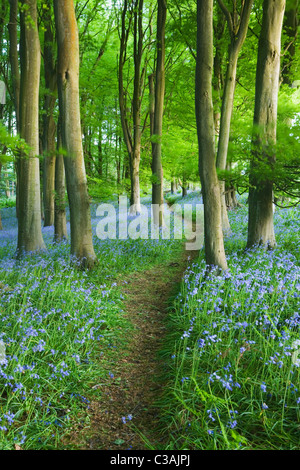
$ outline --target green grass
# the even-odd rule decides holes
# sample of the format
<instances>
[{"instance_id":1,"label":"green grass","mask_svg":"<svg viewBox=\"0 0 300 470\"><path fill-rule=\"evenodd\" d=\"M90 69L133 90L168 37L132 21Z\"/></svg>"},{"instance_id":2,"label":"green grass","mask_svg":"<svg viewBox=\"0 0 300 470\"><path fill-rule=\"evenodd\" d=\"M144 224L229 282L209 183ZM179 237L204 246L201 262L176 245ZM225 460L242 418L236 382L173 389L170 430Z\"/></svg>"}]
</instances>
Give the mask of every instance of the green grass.
<instances>
[{"instance_id":1,"label":"green grass","mask_svg":"<svg viewBox=\"0 0 300 470\"><path fill-rule=\"evenodd\" d=\"M298 449L299 443L300 409L299 368L295 363L294 342L299 339L300 311L300 276L299 209L282 210L275 213L278 247L271 252L245 250L247 215L246 207L230 213L233 234L225 241L229 272L221 276L206 276L203 254L187 269L178 294L171 302L167 338L161 354L166 365L166 379L168 384L161 407L163 432L169 435L168 450L276 449ZM79 271L70 264L69 243L52 244L52 233L44 231L48 252L26 257L20 263L14 259L15 241L10 235L0 243L0 338L5 344L7 361L0 366L0 449L14 449L16 444L25 449L64 449L63 439L73 427L88 426L88 407L91 399L101 400L101 387L93 388L95 384L111 384L110 363L119 359L119 351L130 336L131 324L124 316L122 292L123 281L127 274L175 259L182 253L182 241L169 240L93 240L100 265L90 273ZM5 230L15 228L14 210L10 208L2 211Z\"/></svg>"},{"instance_id":2,"label":"green grass","mask_svg":"<svg viewBox=\"0 0 300 470\"><path fill-rule=\"evenodd\" d=\"M205 276L205 265L203 256L187 270L181 289L170 312L167 343L161 354L169 364L168 374L169 386L161 405L164 415L162 422L163 429L170 437L167 449L217 450L246 449L278 449L293 450L299 448L300 410L299 367L295 362L298 346L293 342L300 340L299 329L300 322L299 209L280 211L276 214L276 228L278 247L272 253L261 250L245 251L246 208L242 208L230 214L232 227L234 235L226 240L226 249L229 265L229 274Z\"/></svg>"},{"instance_id":3,"label":"green grass","mask_svg":"<svg viewBox=\"0 0 300 470\"><path fill-rule=\"evenodd\" d=\"M88 417L87 408L91 400L101 400L101 387L93 388L95 384L109 385L112 381L109 368L112 361L118 360L118 351L130 337L131 323L124 318L122 288L125 276L133 271L141 270L177 257L182 250L181 241L143 240L94 240L94 245L100 264L91 272L78 271L70 262L70 246L68 242L57 245L52 243L53 233L48 228L43 233L47 245L47 251L36 255L26 256L20 263L14 259L16 241L10 237L1 241L0 248L1 265L0 272L0 338L5 344L6 359L0 367L0 450L14 449L16 444L24 449L55 449L64 448L63 439L74 427L86 425ZM11 209L5 209L4 218L5 228L13 230L15 223Z\"/></svg>"}]
</instances>

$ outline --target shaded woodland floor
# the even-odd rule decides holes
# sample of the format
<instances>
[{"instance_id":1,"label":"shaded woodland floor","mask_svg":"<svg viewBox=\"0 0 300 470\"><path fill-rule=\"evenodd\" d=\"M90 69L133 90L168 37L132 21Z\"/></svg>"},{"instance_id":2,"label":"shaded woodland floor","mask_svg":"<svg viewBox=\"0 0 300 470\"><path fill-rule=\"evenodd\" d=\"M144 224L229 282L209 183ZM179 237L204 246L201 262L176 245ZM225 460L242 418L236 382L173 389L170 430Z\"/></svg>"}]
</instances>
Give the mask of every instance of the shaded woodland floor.
<instances>
[{"instance_id":1,"label":"shaded woodland floor","mask_svg":"<svg viewBox=\"0 0 300 470\"><path fill-rule=\"evenodd\" d=\"M91 403L89 409L90 424L88 429L76 430L73 434L71 439L73 445L80 449L105 450L142 450L151 448L163 449L164 437L160 429L160 415L161 411L157 405L165 387L164 362L158 354L162 347L166 328L165 323L171 303L172 297L177 294L180 282L191 257L195 256L196 252L184 251L182 258L152 268L148 270L134 273L123 279L125 300L124 306L126 314L133 326L132 331L123 334L128 335L126 344L123 349L118 351L116 361L111 365L110 372L114 376L111 383L101 387L100 400Z\"/></svg>"}]
</instances>

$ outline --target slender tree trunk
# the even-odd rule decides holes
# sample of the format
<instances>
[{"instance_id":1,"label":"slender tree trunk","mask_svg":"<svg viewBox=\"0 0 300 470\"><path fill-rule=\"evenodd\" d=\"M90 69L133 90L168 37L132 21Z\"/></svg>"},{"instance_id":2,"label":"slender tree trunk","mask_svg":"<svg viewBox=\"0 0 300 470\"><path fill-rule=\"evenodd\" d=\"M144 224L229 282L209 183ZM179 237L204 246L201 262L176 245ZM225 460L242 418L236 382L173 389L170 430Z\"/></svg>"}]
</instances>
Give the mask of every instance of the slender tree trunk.
<instances>
[{"instance_id":1,"label":"slender tree trunk","mask_svg":"<svg viewBox=\"0 0 300 470\"><path fill-rule=\"evenodd\" d=\"M56 144L55 140L56 130L56 124L53 116L57 97L57 76L54 56L53 52L54 42L54 38L51 21L51 5L50 0L47 0L48 9L45 10L44 17L44 25L45 29L44 38L44 67L46 91L44 106L43 133L44 166L43 169L43 195L44 217L44 226L50 226L54 225L54 200L55 178L55 160Z\"/></svg>"},{"instance_id":2,"label":"slender tree trunk","mask_svg":"<svg viewBox=\"0 0 300 470\"><path fill-rule=\"evenodd\" d=\"M226 166L228 149L231 119L233 108L234 94L236 82L236 76L238 53L237 49L231 48L229 55L225 85L222 102L220 127L217 157L217 168L220 170L225 170ZM222 226L224 233L229 233L231 232L227 209L225 198L225 181L220 181L221 210L222 218Z\"/></svg>"},{"instance_id":3,"label":"slender tree trunk","mask_svg":"<svg viewBox=\"0 0 300 470\"><path fill-rule=\"evenodd\" d=\"M122 12L119 65L119 102L121 121L123 134L128 153L131 185L130 186L130 213L134 215L141 212L140 199L140 189L139 172L141 149L142 126L141 125L141 110L143 94L145 67L142 67L142 61L144 50L143 43L144 39L143 22L143 0L134 0L130 6L128 1L124 0ZM128 39L132 22L133 24L133 57L134 63L133 96L129 107L132 111L132 130L129 124L131 120L127 109L126 94L124 87L124 76L123 72L127 57L127 53Z\"/></svg>"},{"instance_id":4,"label":"slender tree trunk","mask_svg":"<svg viewBox=\"0 0 300 470\"><path fill-rule=\"evenodd\" d=\"M272 248L276 244L273 221L273 192L272 169L275 164L276 128L277 118L277 109L280 67L281 37L282 25L285 7L285 0L264 0L263 7L263 20L258 49L254 119L254 128L252 141L253 147L250 174L249 207L248 236L247 246L250 247L257 244Z\"/></svg>"},{"instance_id":5,"label":"slender tree trunk","mask_svg":"<svg viewBox=\"0 0 300 470\"><path fill-rule=\"evenodd\" d=\"M8 27L9 35L9 52L11 72L12 77L13 89L14 106L16 115L16 120L17 132L19 132L19 114L20 92L20 74L18 58L18 37L17 33L18 17L18 0L9 0L10 6L10 15Z\"/></svg>"},{"instance_id":6,"label":"slender tree trunk","mask_svg":"<svg viewBox=\"0 0 300 470\"><path fill-rule=\"evenodd\" d=\"M282 79L284 84L292 85L292 81L290 72L295 56L296 49L295 45L298 34L298 30L299 22L298 16L299 0L287 0L285 13L283 23L283 29L286 34L287 38L284 47L286 50L282 63Z\"/></svg>"},{"instance_id":7,"label":"slender tree trunk","mask_svg":"<svg viewBox=\"0 0 300 470\"><path fill-rule=\"evenodd\" d=\"M56 147L55 142L56 124L52 115L45 117L44 142L44 154L43 181L43 196L44 218L44 226L50 226L54 225L54 200L55 178L55 165L56 157L55 152Z\"/></svg>"},{"instance_id":8,"label":"slender tree trunk","mask_svg":"<svg viewBox=\"0 0 300 470\"><path fill-rule=\"evenodd\" d=\"M201 183L204 206L204 231L206 264L210 267L215 266L226 271L227 265L223 240L221 214L220 191L215 162L215 143L214 116L212 98L213 43L213 0L197 0L197 38L196 87L195 97L197 129L199 150L199 171Z\"/></svg>"},{"instance_id":9,"label":"slender tree trunk","mask_svg":"<svg viewBox=\"0 0 300 470\"><path fill-rule=\"evenodd\" d=\"M8 173L7 172L4 174L5 182L5 193L7 198L10 198L11 196L10 189L10 185L8 177Z\"/></svg>"},{"instance_id":10,"label":"slender tree trunk","mask_svg":"<svg viewBox=\"0 0 300 470\"><path fill-rule=\"evenodd\" d=\"M0 230L3 230L2 222L1 215L1 211L0 213ZM0 163L0 182L1 180L1 175L2 165L0 161Z\"/></svg>"},{"instance_id":11,"label":"slender tree trunk","mask_svg":"<svg viewBox=\"0 0 300 470\"><path fill-rule=\"evenodd\" d=\"M172 179L171 184L171 194L174 194L174 190L175 184L174 179Z\"/></svg>"},{"instance_id":12,"label":"slender tree trunk","mask_svg":"<svg viewBox=\"0 0 300 470\"><path fill-rule=\"evenodd\" d=\"M10 14L8 27L9 35L9 54L13 88L13 94L14 106L16 118L16 130L18 134L20 131L20 117L19 113L20 99L20 73L18 57L18 35L17 31L18 19L18 0L9 0L10 6ZM19 183L18 166L19 165L15 164L16 178L16 212L17 218L19 211L18 209L19 205Z\"/></svg>"},{"instance_id":13,"label":"slender tree trunk","mask_svg":"<svg viewBox=\"0 0 300 470\"><path fill-rule=\"evenodd\" d=\"M226 168L229 141L231 120L233 109L235 88L236 84L236 74L237 70L238 56L247 35L248 26L253 0L246 0L242 9L240 23L238 26L238 32L236 33L237 26L235 23L235 15L230 13L228 9L224 5L222 0L218 0L220 5L226 16L231 37L231 43L229 49L228 62L224 89L222 101L220 127L217 156L217 168L224 171ZM231 232L228 216L225 198L225 181L220 181L222 223L223 231L227 233Z\"/></svg>"},{"instance_id":14,"label":"slender tree trunk","mask_svg":"<svg viewBox=\"0 0 300 470\"><path fill-rule=\"evenodd\" d=\"M58 243L68 238L67 231L66 219L65 198L65 176L64 161L63 156L60 152L61 144L60 129L58 129L57 148L57 153L55 167L55 201L54 234L54 241Z\"/></svg>"},{"instance_id":15,"label":"slender tree trunk","mask_svg":"<svg viewBox=\"0 0 300 470\"><path fill-rule=\"evenodd\" d=\"M22 153L19 157L18 165L19 169L19 197L18 242L17 253L19 257L25 252L31 252L38 251L45 248L41 228L40 182L39 153L39 92L40 70L40 47L37 23L37 7L36 0L22 0L21 3L24 8L20 14L21 26L21 37L20 46L21 68L20 113L20 135L25 140L29 147L28 154Z\"/></svg>"},{"instance_id":16,"label":"slender tree trunk","mask_svg":"<svg viewBox=\"0 0 300 470\"><path fill-rule=\"evenodd\" d=\"M58 0L54 0L54 7L56 26L58 50L58 81L59 103L62 126L62 145L68 155L64 157L65 164L66 180L70 211L71 239L71 253L82 268L92 268L97 261L93 246L90 207L83 153L80 116L79 93L79 48L78 33L73 0L66 0L62 2Z\"/></svg>"},{"instance_id":17,"label":"slender tree trunk","mask_svg":"<svg viewBox=\"0 0 300 470\"><path fill-rule=\"evenodd\" d=\"M213 74L214 103L214 121L215 129L216 141L218 141L220 128L221 106L221 92L223 85L223 76L222 69L223 53L222 46L225 24L225 19L223 14L218 8L216 18L216 22L214 26L214 30L215 36L214 35L215 45L214 65Z\"/></svg>"},{"instance_id":18,"label":"slender tree trunk","mask_svg":"<svg viewBox=\"0 0 300 470\"><path fill-rule=\"evenodd\" d=\"M102 178L103 172L103 158L102 139L102 129L100 124L99 128L98 139L98 153L97 166L96 164L98 175L101 179Z\"/></svg>"},{"instance_id":19,"label":"slender tree trunk","mask_svg":"<svg viewBox=\"0 0 300 470\"><path fill-rule=\"evenodd\" d=\"M167 9L167 5L165 0L158 0L157 27L157 37L156 42L157 46L156 72L155 89L154 117L153 122L152 149L152 204L155 205L153 213L154 219L154 225L163 226L163 177L161 153L161 145L162 133L165 87L165 32ZM161 210L158 209L161 205Z\"/></svg>"},{"instance_id":20,"label":"slender tree trunk","mask_svg":"<svg viewBox=\"0 0 300 470\"><path fill-rule=\"evenodd\" d=\"M119 103L121 124L122 128L124 141L127 149L128 157L124 163L124 176L126 180L131 176L130 173L131 164L133 148L133 144L130 126L129 125L129 121L127 113L126 96L124 85L124 67L126 60L126 53L128 38L130 27L132 20L132 15L129 15L129 24L126 28L126 19L128 12L128 1L124 0L122 12L121 28L120 47L120 52L119 56L118 69Z\"/></svg>"},{"instance_id":21,"label":"slender tree trunk","mask_svg":"<svg viewBox=\"0 0 300 470\"><path fill-rule=\"evenodd\" d=\"M134 215L141 213L140 196L140 187L139 172L141 152L141 139L142 135L141 124L141 94L142 90L141 67L143 51L143 30L142 26L143 14L143 0L136 0L134 11L134 85L132 105L133 115L133 148L131 154L131 163L130 167L131 171L131 186L130 209L130 213Z\"/></svg>"}]
</instances>

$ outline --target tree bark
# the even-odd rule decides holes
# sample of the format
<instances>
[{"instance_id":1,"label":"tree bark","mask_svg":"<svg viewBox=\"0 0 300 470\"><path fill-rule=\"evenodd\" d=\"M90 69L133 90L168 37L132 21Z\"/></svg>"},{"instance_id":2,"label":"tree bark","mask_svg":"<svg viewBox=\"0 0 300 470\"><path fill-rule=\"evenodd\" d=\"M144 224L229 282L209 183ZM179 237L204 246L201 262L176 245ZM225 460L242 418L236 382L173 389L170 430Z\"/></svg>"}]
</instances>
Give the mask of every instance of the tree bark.
<instances>
[{"instance_id":1,"label":"tree bark","mask_svg":"<svg viewBox=\"0 0 300 470\"><path fill-rule=\"evenodd\" d=\"M212 97L213 44L213 0L197 0L197 56L196 65L195 98L197 129L199 152L199 171L201 183L204 206L204 226L205 256L208 267L216 266L223 270L227 270L227 263L224 249L221 214L220 191L215 162L215 146L214 115Z\"/></svg>"},{"instance_id":2,"label":"tree bark","mask_svg":"<svg viewBox=\"0 0 300 470\"><path fill-rule=\"evenodd\" d=\"M1 214L1 210L0 212L0 230L3 230L2 221ZM0 163L0 181L1 179L1 175L2 165L0 161Z\"/></svg>"},{"instance_id":3,"label":"tree bark","mask_svg":"<svg viewBox=\"0 0 300 470\"><path fill-rule=\"evenodd\" d=\"M66 220L65 197L65 176L64 161L63 156L60 152L61 145L60 130L60 126L58 126L57 151L55 166L55 200L54 223L54 241L58 243L68 238Z\"/></svg>"},{"instance_id":4,"label":"tree bark","mask_svg":"<svg viewBox=\"0 0 300 470\"><path fill-rule=\"evenodd\" d=\"M20 92L20 74L18 58L18 37L17 33L18 15L18 0L9 0L10 6L10 15L8 27L9 35L9 52L11 72L12 77L14 106L16 115L16 122L17 132L19 132L19 114Z\"/></svg>"},{"instance_id":5,"label":"tree bark","mask_svg":"<svg viewBox=\"0 0 300 470\"><path fill-rule=\"evenodd\" d=\"M51 21L51 2L47 0L48 9L45 10L44 17L44 26L45 30L44 37L44 68L46 91L44 102L43 133L44 167L43 165L43 193L44 215L44 227L54 225L54 200L55 178L55 169L56 147L55 137L56 133L56 124L53 115L57 97L57 77L55 61L53 53L54 43L54 38Z\"/></svg>"},{"instance_id":6,"label":"tree bark","mask_svg":"<svg viewBox=\"0 0 300 470\"><path fill-rule=\"evenodd\" d=\"M119 74L119 102L121 121L123 134L128 153L131 185L130 186L130 213L133 215L140 213L141 209L140 200L140 188L139 173L141 150L141 139L143 130L141 124L141 112L145 67L142 68L142 61L144 49L143 44L144 37L143 26L143 0L135 0L129 5L128 1L124 0L121 25L120 47L119 66L118 70ZM128 39L132 22L133 24L133 55L134 65L133 96L129 107L132 112L132 116L130 116L127 108L126 97L126 93L124 87L124 68L127 58ZM128 17L128 25L125 24Z\"/></svg>"},{"instance_id":7,"label":"tree bark","mask_svg":"<svg viewBox=\"0 0 300 470\"><path fill-rule=\"evenodd\" d=\"M219 3L226 16L231 37L231 41L229 49L227 70L222 101L220 126L217 157L217 168L224 171L226 168L230 131L231 120L233 109L235 88L236 84L236 74L237 70L238 56L247 35L248 26L253 0L246 0L242 9L239 25L236 25L235 16L229 12L224 5L222 0L218 0ZM225 181L220 181L221 202L222 222L223 232L228 233L231 231L228 216L225 198Z\"/></svg>"},{"instance_id":8,"label":"tree bark","mask_svg":"<svg viewBox=\"0 0 300 470\"><path fill-rule=\"evenodd\" d=\"M128 157L128 162L124 162L124 175L126 179L130 174L130 169L132 157L133 148L133 144L130 126L128 117L127 112L126 96L124 86L124 67L126 60L126 52L129 33L130 27L132 20L132 15L129 15L129 24L126 28L126 17L128 13L128 1L124 0L121 23L120 50L118 66L119 103L121 123L123 134L124 141L127 149Z\"/></svg>"},{"instance_id":9,"label":"tree bark","mask_svg":"<svg viewBox=\"0 0 300 470\"><path fill-rule=\"evenodd\" d=\"M57 37L58 53L58 84L59 104L62 127L62 145L66 152L66 156L64 157L67 188L70 211L71 239L71 253L81 268L92 268L97 261L93 246L91 222L90 205L84 161L81 130L79 95L79 46L78 33L73 0L66 0L62 2L58 0L54 0L54 7Z\"/></svg>"},{"instance_id":10,"label":"tree bark","mask_svg":"<svg viewBox=\"0 0 300 470\"><path fill-rule=\"evenodd\" d=\"M20 114L19 110L20 102L20 71L18 57L18 34L17 30L18 20L18 0L9 0L10 6L10 14L8 27L9 35L9 54L11 71L13 88L13 94L14 106L16 118L16 130L18 134L20 131ZM19 183L18 166L19 165L15 164L16 178L16 212L17 218L19 211L18 209L19 205Z\"/></svg>"},{"instance_id":11,"label":"tree bark","mask_svg":"<svg viewBox=\"0 0 300 470\"><path fill-rule=\"evenodd\" d=\"M291 77L290 73L293 62L295 58L296 46L295 48L296 41L298 34L298 29L299 21L298 16L299 0L287 0L285 13L283 23L283 29L287 37L285 45L284 43L285 52L282 63L282 80L284 84L292 85L293 80Z\"/></svg>"},{"instance_id":12,"label":"tree bark","mask_svg":"<svg viewBox=\"0 0 300 470\"><path fill-rule=\"evenodd\" d=\"M165 87L165 31L167 11L167 7L166 0L158 0L157 27L157 31L156 46L157 50L156 67L155 92L154 111L152 129L152 203L154 208L153 212L154 224L160 227L164 225L163 216L163 176L161 152L161 146L163 118ZM150 97L153 93L153 86L150 78Z\"/></svg>"},{"instance_id":13,"label":"tree bark","mask_svg":"<svg viewBox=\"0 0 300 470\"><path fill-rule=\"evenodd\" d=\"M25 140L29 147L28 154L21 153L18 160L19 186L19 199L18 240L17 253L19 257L25 252L32 252L45 249L41 228L40 182L39 153L39 93L40 71L40 46L37 23L37 4L36 0L21 0L23 8L20 15L21 29L20 51L21 67L20 109L20 135Z\"/></svg>"},{"instance_id":14,"label":"tree bark","mask_svg":"<svg viewBox=\"0 0 300 470\"><path fill-rule=\"evenodd\" d=\"M142 84L141 73L141 69L143 50L143 31L142 27L143 11L143 0L136 0L134 8L134 85L132 105L133 115L133 147L131 155L131 163L130 167L131 171L131 186L130 209L130 213L133 215L141 213L140 196L140 187L139 172L141 152L141 139L142 135L141 124L141 88Z\"/></svg>"},{"instance_id":15,"label":"tree bark","mask_svg":"<svg viewBox=\"0 0 300 470\"><path fill-rule=\"evenodd\" d=\"M285 0L264 0L263 7L263 20L258 49L254 118L253 122L254 126L252 141L253 147L250 174L248 236L247 246L262 245L271 249L276 244L273 221L273 191L272 170L275 164L276 127L277 119L277 109L279 82L281 42L281 35L285 4Z\"/></svg>"}]
</instances>

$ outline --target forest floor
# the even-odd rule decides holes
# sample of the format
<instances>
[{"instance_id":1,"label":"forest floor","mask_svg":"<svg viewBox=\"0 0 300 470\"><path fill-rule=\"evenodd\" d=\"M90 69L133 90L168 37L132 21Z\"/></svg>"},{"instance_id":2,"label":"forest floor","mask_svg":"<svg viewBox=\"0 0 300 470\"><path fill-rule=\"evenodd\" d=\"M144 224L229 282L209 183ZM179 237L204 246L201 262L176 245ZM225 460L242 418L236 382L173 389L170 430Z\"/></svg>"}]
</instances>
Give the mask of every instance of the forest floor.
<instances>
[{"instance_id":1,"label":"forest floor","mask_svg":"<svg viewBox=\"0 0 300 470\"><path fill-rule=\"evenodd\" d=\"M124 304L125 314L131 322L133 329L128 333L129 337L122 349L115 352L118 356L111 366L110 371L115 377L109 385L101 385L101 398L91 403L89 407L89 427L74 431L71 441L76 443L76 447L82 450L129 450L164 449L164 437L161 433L160 426L160 410L157 404L163 391L166 379L163 360L158 354L162 347L166 328L165 324L172 299L178 292L180 282L190 260L196 256L197 251L184 251L180 258L141 272L135 272L123 279L125 300Z\"/></svg>"}]
</instances>

